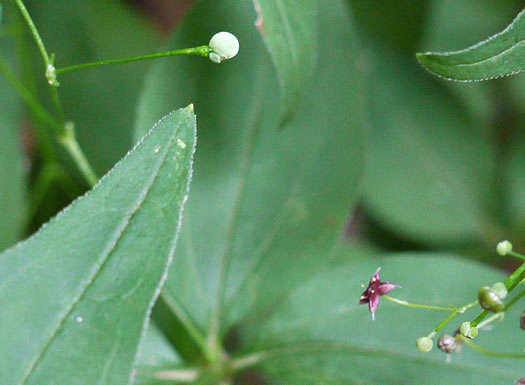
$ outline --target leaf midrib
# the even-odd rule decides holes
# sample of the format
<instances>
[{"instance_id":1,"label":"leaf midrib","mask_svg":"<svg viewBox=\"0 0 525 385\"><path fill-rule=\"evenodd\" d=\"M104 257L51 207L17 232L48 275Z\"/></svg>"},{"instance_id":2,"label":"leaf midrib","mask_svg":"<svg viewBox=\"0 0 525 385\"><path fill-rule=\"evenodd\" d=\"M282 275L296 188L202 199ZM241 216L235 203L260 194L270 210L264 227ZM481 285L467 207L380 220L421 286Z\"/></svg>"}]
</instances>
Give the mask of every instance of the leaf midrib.
<instances>
[{"instance_id":1,"label":"leaf midrib","mask_svg":"<svg viewBox=\"0 0 525 385\"><path fill-rule=\"evenodd\" d=\"M173 129L173 134L170 138L167 145L154 170L151 174L151 178L140 194L136 204L133 205L133 209L123 220L120 226L115 233L116 235L112 245L109 241L109 246L103 254L102 261L92 274L84 288L78 296L71 304L70 308L60 318L56 326L50 334L49 338L43 345L39 352L29 364L25 371L25 374L20 385L26 384L44 357L61 328L92 285L109 260L130 224L133 218L143 205L157 179L161 169L173 144L174 139L179 132L181 126L181 122L177 122L177 127ZM132 149L120 163L120 164L134 152ZM156 126L160 125L164 119L158 122ZM92 192L98 187L96 185Z\"/></svg>"}]
</instances>

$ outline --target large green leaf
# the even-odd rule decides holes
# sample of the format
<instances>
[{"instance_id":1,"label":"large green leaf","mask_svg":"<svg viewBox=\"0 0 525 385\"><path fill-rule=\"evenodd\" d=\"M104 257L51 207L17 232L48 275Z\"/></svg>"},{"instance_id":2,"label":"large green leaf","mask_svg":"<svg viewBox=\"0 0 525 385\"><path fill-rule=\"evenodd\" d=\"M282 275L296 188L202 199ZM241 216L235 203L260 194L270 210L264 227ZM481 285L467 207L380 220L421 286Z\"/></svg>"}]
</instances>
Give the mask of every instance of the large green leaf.
<instances>
[{"instance_id":1,"label":"large green leaf","mask_svg":"<svg viewBox=\"0 0 525 385\"><path fill-rule=\"evenodd\" d=\"M251 47L229 63L217 67L199 58L183 58L158 64L148 79L137 125L139 132L151 122L153 115L171 104L193 99L199 108L200 150L195 163L195 177L181 234L180 248L163 296L177 314L201 334L201 342L218 325L221 338L239 318L257 315L302 281L333 260L330 252L339 236L357 195L363 156L361 76L356 69L357 48L342 4L338 1L322 3L321 20L332 26L323 30L320 37L320 59L312 80L307 86L307 96L298 109L297 117L284 128L280 128L277 79L261 40L252 23L253 9L234 0L222 1L202 1L187 17L172 42L172 47L186 46L205 38L221 27L231 30L240 38L241 45Z\"/></svg>"},{"instance_id":2,"label":"large green leaf","mask_svg":"<svg viewBox=\"0 0 525 385\"><path fill-rule=\"evenodd\" d=\"M296 112L300 102L300 98L306 91L305 87L313 73L317 57L317 10L317 0L253 0L258 16L256 24L266 44L276 68L281 84L281 107L284 121L291 119ZM247 45L245 49L252 49Z\"/></svg>"},{"instance_id":3,"label":"large green leaf","mask_svg":"<svg viewBox=\"0 0 525 385\"><path fill-rule=\"evenodd\" d=\"M154 52L159 41L152 28L141 17L130 10L121 0L35 0L27 3L49 51L56 54L56 68L87 62L138 55ZM63 74L58 79L61 85L58 90L64 107L66 119L74 122L78 139L89 160L98 173L104 173L131 148L133 133L131 129L137 100L148 62L136 63L104 67ZM34 56L35 74L44 82L42 61L40 57ZM43 100L49 100L48 85L43 83Z\"/></svg>"},{"instance_id":4,"label":"large green leaf","mask_svg":"<svg viewBox=\"0 0 525 385\"><path fill-rule=\"evenodd\" d=\"M498 78L523 71L525 64L525 11L522 11L506 29L477 44L465 49L453 52L435 53L430 52L417 54L418 61L430 71L449 80L470 81L478 81Z\"/></svg>"},{"instance_id":5,"label":"large green leaf","mask_svg":"<svg viewBox=\"0 0 525 385\"><path fill-rule=\"evenodd\" d=\"M25 182L24 159L21 146L22 120L21 100L14 90L9 85L0 72L0 251L11 245L21 236L22 228L25 217ZM11 72L15 68L14 47L5 37L0 42L0 65L4 69Z\"/></svg>"},{"instance_id":6,"label":"large green leaf","mask_svg":"<svg viewBox=\"0 0 525 385\"><path fill-rule=\"evenodd\" d=\"M128 155L89 193L75 202L28 240L0 254L0 318L2 322L0 333L0 377L3 383L8 384L127 384L141 334L173 254L183 207L187 197L195 139L195 118L191 106L164 118L137 147Z\"/></svg>"},{"instance_id":7,"label":"large green leaf","mask_svg":"<svg viewBox=\"0 0 525 385\"><path fill-rule=\"evenodd\" d=\"M479 286L504 280L503 275L480 265L455 259L416 254L358 264L349 262L346 266L339 266L317 275L296 290L265 317L258 318L245 328L241 326L240 338L246 345L244 352L237 362L250 367L258 367L271 380L266 383L294 385L319 384L421 385L480 384L502 385L513 384L524 375L524 360L503 359L484 356L465 347L448 362L444 354L436 348L430 353L420 353L415 346L416 339L427 334L448 315L442 312L409 309L390 303L383 299L373 321L366 305L357 305L362 291L360 284L368 281L378 265L382 265L381 278L402 285L390 295L416 303L460 306L475 300ZM517 306L507 312L504 323L496 323L492 331L481 331L475 342L490 349L502 352L519 353L523 351L523 339L519 338L518 321L522 308ZM473 320L482 310L476 307L446 326L443 332L450 334L465 320Z\"/></svg>"},{"instance_id":8,"label":"large green leaf","mask_svg":"<svg viewBox=\"0 0 525 385\"><path fill-rule=\"evenodd\" d=\"M434 80L411 68L411 64L385 56L380 57L370 56L372 67L369 88L369 137L370 151L367 164L366 203L375 217L396 232L417 240L435 244L445 242L460 242L482 238L493 229L490 214L494 171L494 150L487 130L472 123L449 92Z\"/></svg>"}]
</instances>

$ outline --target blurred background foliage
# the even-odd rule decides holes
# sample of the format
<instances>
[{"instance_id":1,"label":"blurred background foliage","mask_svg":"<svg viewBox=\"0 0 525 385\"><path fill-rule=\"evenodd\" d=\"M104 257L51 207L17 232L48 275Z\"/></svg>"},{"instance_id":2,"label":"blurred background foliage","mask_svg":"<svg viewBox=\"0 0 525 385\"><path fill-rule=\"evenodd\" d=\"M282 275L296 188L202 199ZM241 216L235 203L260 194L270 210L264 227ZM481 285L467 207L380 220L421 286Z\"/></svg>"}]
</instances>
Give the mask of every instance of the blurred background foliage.
<instances>
[{"instance_id":1,"label":"blurred background foliage","mask_svg":"<svg viewBox=\"0 0 525 385\"><path fill-rule=\"evenodd\" d=\"M523 241L525 204L521 188L525 184L522 118L524 75L481 83L458 84L432 77L416 64L414 52L430 50L452 50L467 47L503 29L521 9L522 1L504 0L493 3L484 0L444 1L372 1L348 0L358 32L362 49L359 62L366 84L368 146L363 191L357 210L350 215L348 237L384 251L421 250L452 250L466 256L490 262L494 243L507 237L519 248ZM104 58L129 56L154 51L176 27L185 14L197 2L188 0L70 1L33 0L28 6L50 51L56 53L58 67ZM106 172L132 146L134 117L145 74L151 63L144 62L64 75L60 90L68 119L75 123L79 142L99 174ZM33 231L86 188L75 168L35 119L29 120L30 112L26 110L26 119L18 119L20 137L7 136L4 144L17 139L26 158L5 155L10 163L17 159L17 166L5 165L4 169L18 170L24 162L26 177L15 171L20 187L25 179L26 190L35 192L27 195L28 215L23 208L25 198L4 206L14 210L11 229L1 232L0 245L6 247L20 237ZM10 21L4 11L2 53L18 61L16 66L28 89L46 91L43 77L38 76L41 66L34 44L23 31L20 17L14 12ZM50 152L48 147L54 147L66 169L49 170L47 179L37 172ZM15 112L16 96L4 85L1 97L11 99L8 120ZM8 36L14 37L8 45ZM11 153L16 147L9 145Z\"/></svg>"},{"instance_id":2,"label":"blurred background foliage","mask_svg":"<svg viewBox=\"0 0 525 385\"><path fill-rule=\"evenodd\" d=\"M360 174L364 175L356 208L348 214L348 228L336 254L351 256L406 251L444 251L509 269L501 259L494 258L495 243L508 238L518 251L525 249L525 118L525 75L479 83L459 84L438 79L423 70L416 62L415 53L423 51L447 51L465 48L501 30L510 23L523 6L520 0L471 0L453 1L431 0L347 0L359 38L358 66L364 85L366 152ZM0 77L0 250L31 233L87 188L72 163L29 110L22 110L22 103L5 81ZM150 53L161 49L186 13L198 2L194 0L28 0L27 5L50 51L56 53L58 66ZM60 90L68 120L74 121L79 142L99 175L103 174L133 146L137 107L151 62L134 63L62 75ZM0 28L0 55L15 69L27 88L43 95L47 91L41 71L41 60L17 13L4 11ZM251 48L241 42L241 55L251 55ZM197 105L198 120L210 119L198 113L211 114ZM348 119L352 119L353 106L348 105ZM232 115L243 106L231 105ZM318 130L338 129L328 124ZM195 35L199 35L201 25L195 24ZM3 1L4 7L9 9L11 1Z\"/></svg>"}]
</instances>

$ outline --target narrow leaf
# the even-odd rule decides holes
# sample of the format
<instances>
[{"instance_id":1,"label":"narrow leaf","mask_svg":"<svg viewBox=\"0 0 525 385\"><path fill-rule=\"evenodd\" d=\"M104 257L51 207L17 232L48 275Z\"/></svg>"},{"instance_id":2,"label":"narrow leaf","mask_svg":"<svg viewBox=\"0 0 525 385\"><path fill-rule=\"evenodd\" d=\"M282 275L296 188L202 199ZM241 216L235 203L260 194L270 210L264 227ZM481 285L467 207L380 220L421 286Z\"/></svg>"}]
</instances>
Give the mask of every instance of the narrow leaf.
<instances>
[{"instance_id":1,"label":"narrow leaf","mask_svg":"<svg viewBox=\"0 0 525 385\"><path fill-rule=\"evenodd\" d=\"M523 10L506 29L475 45L463 50L453 52L437 53L430 52L417 54L418 61L432 73L450 80L467 81L479 81L498 78L519 73L525 69L525 10Z\"/></svg>"},{"instance_id":2,"label":"narrow leaf","mask_svg":"<svg viewBox=\"0 0 525 385\"><path fill-rule=\"evenodd\" d=\"M154 300L158 294L173 254L183 207L188 193L195 138L195 118L191 106L174 113L159 122L146 138L85 196L76 201L29 239L0 255L0 317L2 324L0 331L0 376L2 383L13 385L24 384L127 384L140 338Z\"/></svg>"},{"instance_id":3,"label":"narrow leaf","mask_svg":"<svg viewBox=\"0 0 525 385\"><path fill-rule=\"evenodd\" d=\"M265 42L270 53L280 79L280 98L282 106L283 122L291 119L297 110L300 97L305 93L305 86L313 72L317 56L317 0L253 0L258 16L256 25Z\"/></svg>"}]
</instances>

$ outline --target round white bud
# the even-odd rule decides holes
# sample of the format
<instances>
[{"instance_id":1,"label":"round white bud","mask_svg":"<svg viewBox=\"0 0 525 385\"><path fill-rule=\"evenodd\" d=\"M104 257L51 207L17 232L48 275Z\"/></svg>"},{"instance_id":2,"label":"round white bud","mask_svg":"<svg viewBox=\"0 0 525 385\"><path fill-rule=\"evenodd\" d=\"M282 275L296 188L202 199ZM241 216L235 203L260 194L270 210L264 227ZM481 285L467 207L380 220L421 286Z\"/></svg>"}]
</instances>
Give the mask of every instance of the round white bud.
<instances>
[{"instance_id":1,"label":"round white bud","mask_svg":"<svg viewBox=\"0 0 525 385\"><path fill-rule=\"evenodd\" d=\"M234 57L238 54L239 50L239 42L236 36L228 32L218 32L210 39L209 46L213 52L210 53L209 57L213 62L218 63L230 59Z\"/></svg>"},{"instance_id":2,"label":"round white bud","mask_svg":"<svg viewBox=\"0 0 525 385\"><path fill-rule=\"evenodd\" d=\"M431 351L433 347L433 340L428 337L421 337L416 341L416 345L419 351L424 352L426 353Z\"/></svg>"},{"instance_id":3,"label":"round white bud","mask_svg":"<svg viewBox=\"0 0 525 385\"><path fill-rule=\"evenodd\" d=\"M507 240L505 240L498 243L496 248L497 252L500 256L504 256L510 252L510 250L511 252L513 247L512 244Z\"/></svg>"}]
</instances>

